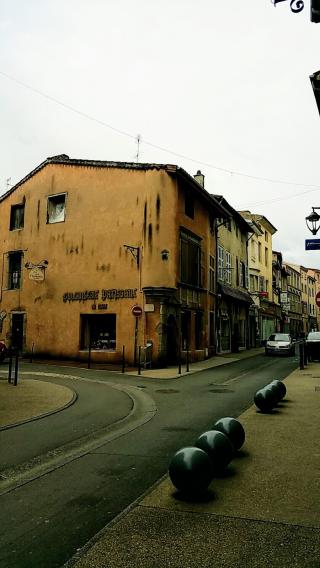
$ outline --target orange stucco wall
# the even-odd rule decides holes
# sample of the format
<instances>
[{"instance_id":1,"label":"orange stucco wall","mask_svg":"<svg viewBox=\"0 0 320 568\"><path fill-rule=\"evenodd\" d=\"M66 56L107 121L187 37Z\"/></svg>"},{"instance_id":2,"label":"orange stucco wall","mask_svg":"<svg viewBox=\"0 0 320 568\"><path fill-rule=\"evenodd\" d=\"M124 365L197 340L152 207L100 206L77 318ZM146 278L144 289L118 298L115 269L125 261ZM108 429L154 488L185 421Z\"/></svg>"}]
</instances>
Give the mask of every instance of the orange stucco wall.
<instances>
[{"instance_id":1,"label":"orange stucco wall","mask_svg":"<svg viewBox=\"0 0 320 568\"><path fill-rule=\"evenodd\" d=\"M64 293L88 290L117 289L138 289L136 298L124 298L107 301L109 307L101 313L117 313L117 357L125 344L127 357L132 359L133 353L135 320L130 310L135 303L143 306L142 288L146 286L160 286L175 287L177 282L178 259L177 212L177 195L175 178L162 169L132 170L113 167L102 168L55 164L49 164L0 202L0 218L1 282L0 309L8 314L4 320L2 336L10 343L10 313L14 311L25 312L25 350L30 352L33 342L35 353L64 357L80 357L80 340L79 323L81 314L92 314L92 301L63 302ZM24 267L22 271L22 284L20 290L7 290L7 252L23 250L23 267L28 261L35 264L44 259L48 261L44 281L38 282L29 279L29 271ZM66 214L64 222L47 224L47 196L66 192ZM9 231L10 206L24 202L25 206L24 229ZM147 338L144 315L138 322L138 344L143 344ZM140 248L142 258L139 268L130 251L125 248L125 244ZM161 252L164 248L170 252L166 261L162 261ZM156 313L147 315L152 320L158 317ZM112 359L113 353L103 355ZM152 339L156 344L156 334Z\"/></svg>"}]
</instances>

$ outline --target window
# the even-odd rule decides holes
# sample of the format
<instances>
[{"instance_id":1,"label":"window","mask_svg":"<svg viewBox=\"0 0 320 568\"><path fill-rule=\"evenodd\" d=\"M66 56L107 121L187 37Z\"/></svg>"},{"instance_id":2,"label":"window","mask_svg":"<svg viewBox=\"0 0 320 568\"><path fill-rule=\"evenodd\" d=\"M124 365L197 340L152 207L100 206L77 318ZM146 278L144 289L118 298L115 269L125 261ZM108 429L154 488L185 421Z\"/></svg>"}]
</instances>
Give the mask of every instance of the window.
<instances>
[{"instance_id":1,"label":"window","mask_svg":"<svg viewBox=\"0 0 320 568\"><path fill-rule=\"evenodd\" d=\"M240 286L244 288L245 288L246 284L246 265L241 260L240 263Z\"/></svg>"},{"instance_id":2,"label":"window","mask_svg":"<svg viewBox=\"0 0 320 568\"><path fill-rule=\"evenodd\" d=\"M265 231L265 241L268 242L268 233L269 232Z\"/></svg>"},{"instance_id":3,"label":"window","mask_svg":"<svg viewBox=\"0 0 320 568\"><path fill-rule=\"evenodd\" d=\"M65 221L65 212L66 194L61 194L48 197L47 208L47 223L51 224Z\"/></svg>"},{"instance_id":4,"label":"window","mask_svg":"<svg viewBox=\"0 0 320 568\"><path fill-rule=\"evenodd\" d=\"M24 227L24 204L18 204L20 205L15 205L11 206L10 219L10 231L14 230L21 229Z\"/></svg>"},{"instance_id":5,"label":"window","mask_svg":"<svg viewBox=\"0 0 320 568\"><path fill-rule=\"evenodd\" d=\"M249 289L249 281L248 266L247 264L243 265L245 266L245 288L248 289Z\"/></svg>"},{"instance_id":6,"label":"window","mask_svg":"<svg viewBox=\"0 0 320 568\"><path fill-rule=\"evenodd\" d=\"M8 258L8 289L19 289L21 285L21 276L22 256L22 252L18 251L20 252L15 252L9 253Z\"/></svg>"},{"instance_id":7,"label":"window","mask_svg":"<svg viewBox=\"0 0 320 568\"><path fill-rule=\"evenodd\" d=\"M185 232L181 232L180 239L180 276L181 282L196 286L200 286L201 268L201 256L200 239L196 238Z\"/></svg>"},{"instance_id":8,"label":"window","mask_svg":"<svg viewBox=\"0 0 320 568\"><path fill-rule=\"evenodd\" d=\"M231 255L227 250L225 253L226 265L225 269L226 277L226 282L229 284L231 284Z\"/></svg>"},{"instance_id":9,"label":"window","mask_svg":"<svg viewBox=\"0 0 320 568\"><path fill-rule=\"evenodd\" d=\"M252 238L251 245L251 259L254 260L255 260L255 254L256 256L255 247L255 242Z\"/></svg>"},{"instance_id":10,"label":"window","mask_svg":"<svg viewBox=\"0 0 320 568\"><path fill-rule=\"evenodd\" d=\"M253 292L255 291L254 280L254 279L253 275L250 275L250 291Z\"/></svg>"},{"instance_id":11,"label":"window","mask_svg":"<svg viewBox=\"0 0 320 568\"><path fill-rule=\"evenodd\" d=\"M265 289L266 287L265 291L266 291L269 297L269 280L266 280L265 283Z\"/></svg>"},{"instance_id":12,"label":"window","mask_svg":"<svg viewBox=\"0 0 320 568\"><path fill-rule=\"evenodd\" d=\"M263 276L259 276L259 291L261 292L265 291L264 287L265 287L264 281L264 277Z\"/></svg>"},{"instance_id":13,"label":"window","mask_svg":"<svg viewBox=\"0 0 320 568\"><path fill-rule=\"evenodd\" d=\"M211 292L215 292L215 259L214 257L210 255L209 258L209 291Z\"/></svg>"},{"instance_id":14,"label":"window","mask_svg":"<svg viewBox=\"0 0 320 568\"><path fill-rule=\"evenodd\" d=\"M116 349L116 314L109 314L93 315L80 315L81 337L81 349L88 349L91 345L91 349L105 351L114 352Z\"/></svg>"},{"instance_id":15,"label":"window","mask_svg":"<svg viewBox=\"0 0 320 568\"><path fill-rule=\"evenodd\" d=\"M258 259L260 263L261 261L261 244L262 243L258 242Z\"/></svg>"},{"instance_id":16,"label":"window","mask_svg":"<svg viewBox=\"0 0 320 568\"><path fill-rule=\"evenodd\" d=\"M269 248L265 247L265 266L268 266L268 249Z\"/></svg>"},{"instance_id":17,"label":"window","mask_svg":"<svg viewBox=\"0 0 320 568\"><path fill-rule=\"evenodd\" d=\"M194 199L192 195L189 191L185 191L185 215L191 218L192 219L194 219Z\"/></svg>"},{"instance_id":18,"label":"window","mask_svg":"<svg viewBox=\"0 0 320 568\"><path fill-rule=\"evenodd\" d=\"M239 261L237 256L236 258L236 285L238 288L239 284Z\"/></svg>"},{"instance_id":19,"label":"window","mask_svg":"<svg viewBox=\"0 0 320 568\"><path fill-rule=\"evenodd\" d=\"M221 280L225 279L224 278L224 249L219 244L218 247L218 278Z\"/></svg>"}]
</instances>

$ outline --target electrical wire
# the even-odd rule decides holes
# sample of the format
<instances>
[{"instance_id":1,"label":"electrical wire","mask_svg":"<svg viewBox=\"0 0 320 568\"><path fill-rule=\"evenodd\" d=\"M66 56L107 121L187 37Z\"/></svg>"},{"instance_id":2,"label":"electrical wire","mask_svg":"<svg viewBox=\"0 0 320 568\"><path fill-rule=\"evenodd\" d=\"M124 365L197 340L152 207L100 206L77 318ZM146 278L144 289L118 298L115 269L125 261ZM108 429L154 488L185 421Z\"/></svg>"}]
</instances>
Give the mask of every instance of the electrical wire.
<instances>
[{"instance_id":1,"label":"electrical wire","mask_svg":"<svg viewBox=\"0 0 320 568\"><path fill-rule=\"evenodd\" d=\"M314 192L319 191L320 187L316 188L318 189L313 189L302 192L297 193L292 195L288 195L280 197L262 201L256 202L251 202L244 205L239 206L240 209L253 206L259 205L263 205L278 202L283 200L286 201L290 199Z\"/></svg>"},{"instance_id":2,"label":"electrical wire","mask_svg":"<svg viewBox=\"0 0 320 568\"><path fill-rule=\"evenodd\" d=\"M294 186L316 188L312 191L320 190L320 186L313 184L300 183L259 176L256 176L235 170L225 168L206 162L192 158L188 156L153 143L147 140L143 139L143 144L153 148L205 167L213 169L227 174L270 183ZM7 79L56 104L80 116L107 128L119 134L127 137L131 139L137 140L137 136L131 134L125 131L113 126L66 103L30 85L23 82L0 70L0 74ZM282 197L277 200L287 199ZM261 202L261 204L267 203L266 200L265 202Z\"/></svg>"}]
</instances>

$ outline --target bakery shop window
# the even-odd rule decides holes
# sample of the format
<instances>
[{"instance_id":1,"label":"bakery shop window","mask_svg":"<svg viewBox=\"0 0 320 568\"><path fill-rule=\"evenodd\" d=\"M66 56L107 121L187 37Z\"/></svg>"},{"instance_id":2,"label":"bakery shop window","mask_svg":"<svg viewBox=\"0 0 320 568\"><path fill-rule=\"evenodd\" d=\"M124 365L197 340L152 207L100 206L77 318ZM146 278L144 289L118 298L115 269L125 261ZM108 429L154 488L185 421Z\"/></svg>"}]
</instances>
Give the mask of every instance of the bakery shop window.
<instances>
[{"instance_id":1,"label":"bakery shop window","mask_svg":"<svg viewBox=\"0 0 320 568\"><path fill-rule=\"evenodd\" d=\"M81 349L88 350L90 345L92 350L114 352L116 349L116 314L104 314L98 315L81 315L81 322L80 320L81 328Z\"/></svg>"}]
</instances>

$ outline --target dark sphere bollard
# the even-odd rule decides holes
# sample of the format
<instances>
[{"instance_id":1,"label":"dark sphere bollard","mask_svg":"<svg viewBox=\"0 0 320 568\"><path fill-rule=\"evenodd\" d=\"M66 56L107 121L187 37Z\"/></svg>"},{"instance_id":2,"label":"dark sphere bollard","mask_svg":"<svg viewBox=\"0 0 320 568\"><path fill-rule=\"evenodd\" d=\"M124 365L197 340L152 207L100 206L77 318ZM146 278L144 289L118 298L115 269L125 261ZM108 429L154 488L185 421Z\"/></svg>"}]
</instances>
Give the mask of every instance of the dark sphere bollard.
<instances>
[{"instance_id":1,"label":"dark sphere bollard","mask_svg":"<svg viewBox=\"0 0 320 568\"><path fill-rule=\"evenodd\" d=\"M243 444L245 440L245 432L243 427L240 422L235 419L231 417L224 417L217 421L213 426L213 430L219 430L227 436L231 442L235 450L239 450Z\"/></svg>"},{"instance_id":2,"label":"dark sphere bollard","mask_svg":"<svg viewBox=\"0 0 320 568\"><path fill-rule=\"evenodd\" d=\"M274 407L277 403L277 400L273 391L269 387L265 387L257 391L254 396L254 402L258 409L265 413L271 412Z\"/></svg>"},{"instance_id":3,"label":"dark sphere bollard","mask_svg":"<svg viewBox=\"0 0 320 568\"><path fill-rule=\"evenodd\" d=\"M274 384L278 387L280 395L280 400L282 400L286 395L287 390L286 387L282 381L278 380L274 380L269 384Z\"/></svg>"},{"instance_id":4,"label":"dark sphere bollard","mask_svg":"<svg viewBox=\"0 0 320 568\"><path fill-rule=\"evenodd\" d=\"M272 382L267 385L264 388L271 391L273 393L275 402L274 406L275 406L279 403L281 399L281 395L279 387L274 383Z\"/></svg>"},{"instance_id":5,"label":"dark sphere bollard","mask_svg":"<svg viewBox=\"0 0 320 568\"><path fill-rule=\"evenodd\" d=\"M183 493L192 495L201 493L206 490L213 478L213 467L210 459L206 452L197 447L186 447L177 451L174 455L169 466L169 476L174 486Z\"/></svg>"},{"instance_id":6,"label":"dark sphere bollard","mask_svg":"<svg viewBox=\"0 0 320 568\"><path fill-rule=\"evenodd\" d=\"M228 466L234 455L234 448L230 440L223 432L216 430L210 430L201 434L195 443L195 446L200 448L207 453L212 462L214 473L220 473Z\"/></svg>"}]
</instances>

